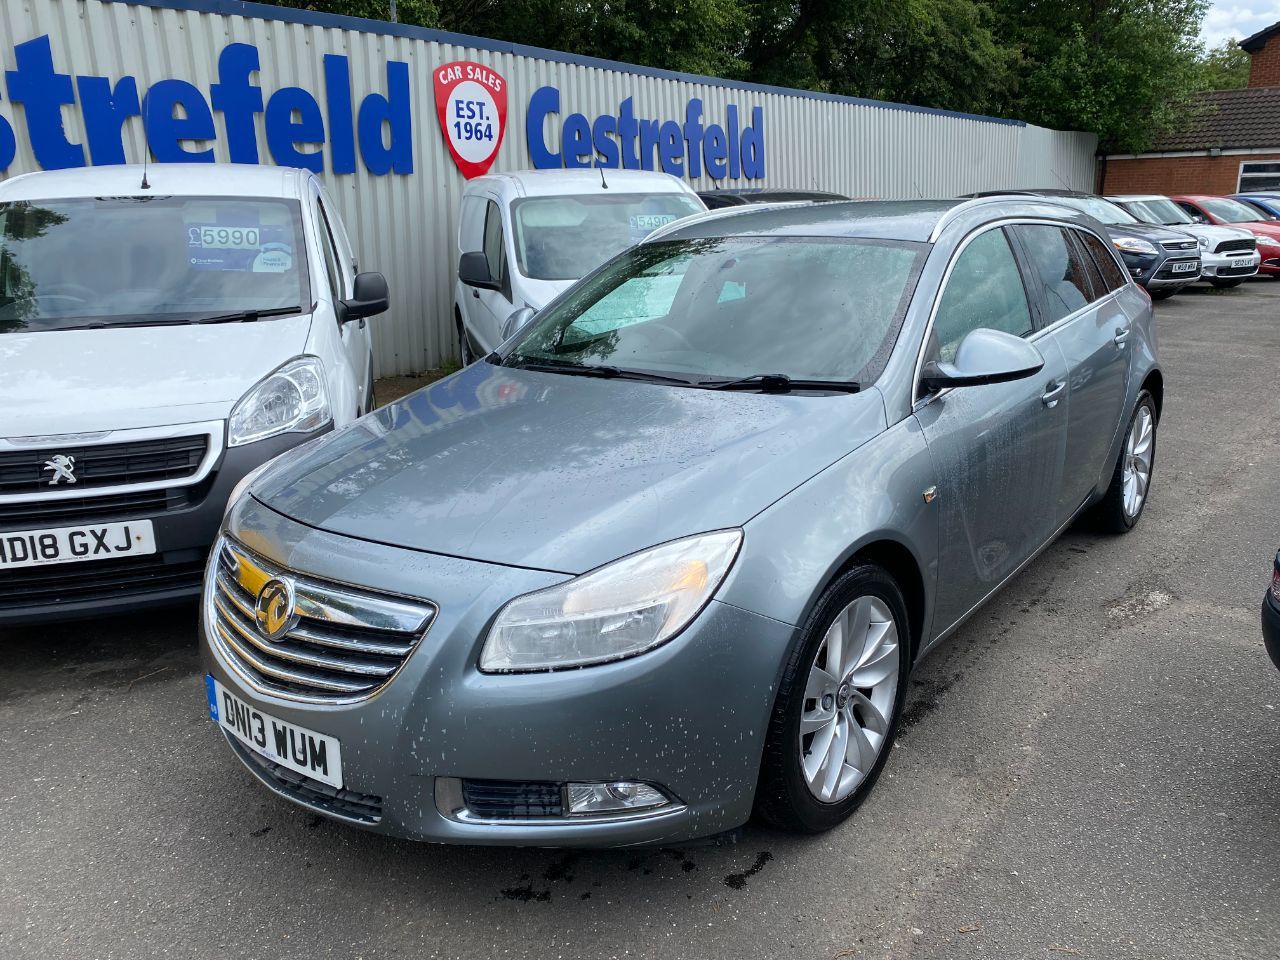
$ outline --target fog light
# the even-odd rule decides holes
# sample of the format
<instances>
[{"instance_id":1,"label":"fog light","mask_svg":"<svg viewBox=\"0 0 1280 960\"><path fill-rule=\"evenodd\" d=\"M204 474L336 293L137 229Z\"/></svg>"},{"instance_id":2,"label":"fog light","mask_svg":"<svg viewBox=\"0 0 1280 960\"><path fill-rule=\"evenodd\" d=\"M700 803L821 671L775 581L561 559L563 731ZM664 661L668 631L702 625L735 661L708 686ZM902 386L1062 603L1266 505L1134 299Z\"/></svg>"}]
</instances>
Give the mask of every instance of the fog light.
<instances>
[{"instance_id":1,"label":"fog light","mask_svg":"<svg viewBox=\"0 0 1280 960\"><path fill-rule=\"evenodd\" d=\"M584 815L640 811L669 805L671 801L662 791L646 783L625 781L603 783L568 783L569 815Z\"/></svg>"}]
</instances>

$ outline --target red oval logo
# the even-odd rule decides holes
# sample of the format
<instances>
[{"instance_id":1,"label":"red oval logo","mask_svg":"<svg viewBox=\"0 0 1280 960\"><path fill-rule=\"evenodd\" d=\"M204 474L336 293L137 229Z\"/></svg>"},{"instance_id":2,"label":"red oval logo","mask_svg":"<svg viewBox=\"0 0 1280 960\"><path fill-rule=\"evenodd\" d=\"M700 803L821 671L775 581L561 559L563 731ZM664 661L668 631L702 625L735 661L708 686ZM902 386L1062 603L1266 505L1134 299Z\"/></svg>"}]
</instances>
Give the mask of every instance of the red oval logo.
<instances>
[{"instance_id":1,"label":"red oval logo","mask_svg":"<svg viewBox=\"0 0 1280 960\"><path fill-rule=\"evenodd\" d=\"M487 173L495 159L505 131L507 112L507 84L504 78L490 67L470 61L456 61L437 68L432 75L438 116L445 139L454 161L467 180Z\"/></svg>"}]
</instances>

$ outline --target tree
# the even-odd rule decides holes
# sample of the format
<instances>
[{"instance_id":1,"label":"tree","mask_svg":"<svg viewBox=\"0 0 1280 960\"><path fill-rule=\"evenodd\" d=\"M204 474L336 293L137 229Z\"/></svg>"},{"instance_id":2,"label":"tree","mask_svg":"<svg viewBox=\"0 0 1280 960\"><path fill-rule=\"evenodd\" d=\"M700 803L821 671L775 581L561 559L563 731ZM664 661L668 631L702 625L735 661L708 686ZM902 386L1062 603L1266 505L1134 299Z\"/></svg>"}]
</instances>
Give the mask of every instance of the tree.
<instances>
[{"instance_id":1,"label":"tree","mask_svg":"<svg viewBox=\"0 0 1280 960\"><path fill-rule=\"evenodd\" d=\"M871 0L859 6L838 0L756 0L752 8L753 25L747 48L748 78L760 82L973 112L989 110L1000 100L1016 58L995 40L989 6L974 0Z\"/></svg>"},{"instance_id":2,"label":"tree","mask_svg":"<svg viewBox=\"0 0 1280 960\"><path fill-rule=\"evenodd\" d=\"M1007 114L1049 127L1097 132L1102 150L1117 152L1141 152L1162 132L1181 125L1194 115L1193 95L1198 89L1200 44L1198 34L1208 0L1058 0L1027 3L1022 0L1000 0L998 34L1008 43L1021 45L1023 59L1017 84L1010 89L1004 106Z\"/></svg>"},{"instance_id":3,"label":"tree","mask_svg":"<svg viewBox=\"0 0 1280 960\"><path fill-rule=\"evenodd\" d=\"M1197 88L1203 90L1236 89L1247 86L1250 72L1250 57L1234 39L1227 39L1217 46L1206 51L1199 61L1199 74Z\"/></svg>"}]
</instances>

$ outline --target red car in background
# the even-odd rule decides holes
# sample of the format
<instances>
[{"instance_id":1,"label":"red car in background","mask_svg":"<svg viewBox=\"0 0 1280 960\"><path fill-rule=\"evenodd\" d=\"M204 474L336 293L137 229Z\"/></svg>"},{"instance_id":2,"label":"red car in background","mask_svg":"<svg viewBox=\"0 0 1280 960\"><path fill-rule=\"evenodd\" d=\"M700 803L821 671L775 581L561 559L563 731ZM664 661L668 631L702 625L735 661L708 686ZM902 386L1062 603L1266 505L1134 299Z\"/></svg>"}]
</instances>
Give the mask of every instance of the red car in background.
<instances>
[{"instance_id":1,"label":"red car in background","mask_svg":"<svg viewBox=\"0 0 1280 960\"><path fill-rule=\"evenodd\" d=\"M1253 233L1257 239L1261 261L1258 275L1280 276L1280 219L1263 219L1266 215L1256 208L1229 197L1202 195L1181 195L1172 197L1196 222L1244 228Z\"/></svg>"}]
</instances>

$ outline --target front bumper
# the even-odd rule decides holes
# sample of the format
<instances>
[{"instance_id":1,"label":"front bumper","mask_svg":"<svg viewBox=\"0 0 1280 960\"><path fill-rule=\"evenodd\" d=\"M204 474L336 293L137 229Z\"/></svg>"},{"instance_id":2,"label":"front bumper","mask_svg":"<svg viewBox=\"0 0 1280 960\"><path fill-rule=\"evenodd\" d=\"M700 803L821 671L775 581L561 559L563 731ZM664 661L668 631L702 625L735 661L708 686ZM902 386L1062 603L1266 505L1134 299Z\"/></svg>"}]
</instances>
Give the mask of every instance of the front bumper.
<instances>
[{"instance_id":1,"label":"front bumper","mask_svg":"<svg viewBox=\"0 0 1280 960\"><path fill-rule=\"evenodd\" d=\"M1261 259L1257 252L1249 253L1217 253L1210 251L1201 251L1201 280L1246 278L1257 274ZM1249 264L1242 266L1236 265L1247 260Z\"/></svg>"},{"instance_id":2,"label":"front bumper","mask_svg":"<svg viewBox=\"0 0 1280 960\"><path fill-rule=\"evenodd\" d=\"M1262 631L1265 646L1269 655L1276 667L1280 670L1280 607L1269 590L1262 604Z\"/></svg>"},{"instance_id":3,"label":"front bumper","mask_svg":"<svg viewBox=\"0 0 1280 960\"><path fill-rule=\"evenodd\" d=\"M631 659L582 669L540 674L486 675L476 669L482 639L494 614L508 598L563 580L566 574L506 567L358 541L302 526L255 502L242 503L228 519L228 532L277 565L362 589L429 600L439 608L425 635L396 675L375 694L352 704L309 704L266 693L219 648L211 646L208 611L202 617L202 657L216 680L249 704L277 718L339 739L343 761L342 797L318 783L294 783L256 762L237 743L233 752L272 791L314 812L376 831L435 842L553 846L615 846L674 843L720 833L745 823L750 814L776 682L795 628L714 600L681 635L656 650ZM639 780L661 787L674 802L652 813L590 820L567 817L485 818L459 807L459 781L546 782ZM377 815L351 815L367 808Z\"/></svg>"},{"instance_id":4,"label":"front bumper","mask_svg":"<svg viewBox=\"0 0 1280 960\"><path fill-rule=\"evenodd\" d=\"M206 556L218 530L233 486L254 468L315 435L289 434L238 447L224 449L208 475L184 493L186 504L179 508L145 513L96 511L86 524L144 519L152 520L157 552L144 557L37 566L7 572L0 584L0 625L81 619L189 601L199 596ZM0 532L40 527L39 520L24 519L21 523L0 524ZM43 526L73 525L61 520ZM93 497L86 497L84 503L93 504Z\"/></svg>"}]
</instances>

